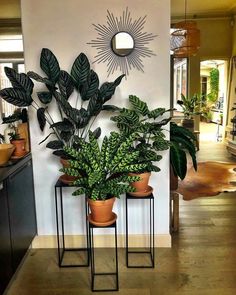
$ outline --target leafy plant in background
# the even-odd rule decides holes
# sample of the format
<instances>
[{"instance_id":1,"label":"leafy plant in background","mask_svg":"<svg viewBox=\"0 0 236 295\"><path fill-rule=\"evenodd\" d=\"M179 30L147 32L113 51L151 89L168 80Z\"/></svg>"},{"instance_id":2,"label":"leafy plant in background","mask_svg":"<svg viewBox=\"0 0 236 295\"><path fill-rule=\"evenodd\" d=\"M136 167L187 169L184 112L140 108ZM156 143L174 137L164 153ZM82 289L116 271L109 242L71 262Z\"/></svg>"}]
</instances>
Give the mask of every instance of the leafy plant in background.
<instances>
[{"instance_id":1,"label":"leafy plant in background","mask_svg":"<svg viewBox=\"0 0 236 295\"><path fill-rule=\"evenodd\" d=\"M200 95L195 94L191 97L190 95L189 97L182 94L181 95L181 100L177 100L177 103L182 107L184 115L186 119L192 119L193 117L193 115L198 115L202 113L201 102L202 100Z\"/></svg>"},{"instance_id":2,"label":"leafy plant in background","mask_svg":"<svg viewBox=\"0 0 236 295\"><path fill-rule=\"evenodd\" d=\"M26 74L19 74L13 69L5 67L5 72L12 84L12 88L5 88L0 91L0 96L8 102L19 107L31 106L36 109L40 129L43 131L47 122L49 124L51 131L41 143L47 140L52 134L57 138L47 143L47 147L53 149L55 154L59 156L64 156L63 146L74 147L80 138L85 138L91 129L96 118L102 110L112 111L118 109L114 106L110 105L105 105L111 98L114 93L116 88L120 83L124 75L119 76L114 82L105 82L99 88L99 79L97 74L90 68L90 64L85 54L81 52L73 63L70 74L60 68L57 58L49 49L43 48L41 52L40 61L40 67L47 77L43 77L36 73L31 71ZM37 101L33 100L32 96L34 85L32 79L37 81L45 86L45 90L36 93L42 105L39 105ZM60 121L55 122L49 112L50 104L54 99L60 116ZM75 106L71 106L70 99L75 91L77 95ZM101 129L97 128L94 132L96 137L100 137ZM79 97L81 100L79 104Z\"/></svg>"},{"instance_id":3,"label":"leafy plant in background","mask_svg":"<svg viewBox=\"0 0 236 295\"><path fill-rule=\"evenodd\" d=\"M165 108L157 108L150 111L146 103L136 96L130 94L129 101L131 105L131 109L124 108L119 111L119 115L111 117L112 121L116 122L118 128L123 136L129 136L134 133L137 133L139 136L133 145L130 149L131 152L139 151L139 156L138 163L144 163L149 162L144 171L147 172L156 171L157 173L161 169L153 164L153 162L162 160L162 156L157 153L164 150L169 149L169 141L165 139L165 135L162 128L165 125L169 122L171 118L165 118L160 120L159 118L163 115L170 110L166 110Z\"/></svg>"},{"instance_id":4,"label":"leafy plant in background","mask_svg":"<svg viewBox=\"0 0 236 295\"><path fill-rule=\"evenodd\" d=\"M137 162L139 155L139 151L134 151L130 152L130 147L138 135L133 133L127 137L115 132L111 132L110 137L105 136L103 140L101 148L100 148L97 140L93 133L89 131L89 142L87 142L81 138L79 140L80 150L67 147L64 148L65 152L74 160L69 160L70 168L64 168L60 170L71 176L81 176L72 184L79 187L72 195L80 195L84 194L89 198L93 200L104 200L114 196L119 197L121 193L135 191L135 189L128 184L134 181L138 181L140 177L134 176L129 176L128 172L134 172L146 169L147 163L133 164Z\"/></svg>"},{"instance_id":5,"label":"leafy plant in background","mask_svg":"<svg viewBox=\"0 0 236 295\"><path fill-rule=\"evenodd\" d=\"M187 154L188 152L191 157L194 169L197 170L196 151L196 144L195 146L196 139L193 133L186 128L182 126L178 126L176 123L172 122L170 124L170 162L173 169L174 174L179 177L183 180L185 178L187 171Z\"/></svg>"},{"instance_id":6,"label":"leafy plant in background","mask_svg":"<svg viewBox=\"0 0 236 295\"><path fill-rule=\"evenodd\" d=\"M217 99L218 101L219 85L219 70L216 68L212 68L210 72L210 92L207 96L207 100L211 102L212 103L216 103Z\"/></svg>"}]
</instances>

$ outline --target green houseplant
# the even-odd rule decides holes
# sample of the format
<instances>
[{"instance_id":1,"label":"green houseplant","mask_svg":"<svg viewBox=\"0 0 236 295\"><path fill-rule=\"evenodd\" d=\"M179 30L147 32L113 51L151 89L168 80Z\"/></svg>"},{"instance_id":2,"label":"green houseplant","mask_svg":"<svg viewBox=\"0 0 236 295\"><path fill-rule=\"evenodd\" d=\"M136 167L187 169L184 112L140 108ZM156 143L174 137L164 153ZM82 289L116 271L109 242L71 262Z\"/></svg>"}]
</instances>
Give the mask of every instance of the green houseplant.
<instances>
[{"instance_id":1,"label":"green houseplant","mask_svg":"<svg viewBox=\"0 0 236 295\"><path fill-rule=\"evenodd\" d=\"M171 190L176 190L178 185L178 176L182 181L185 177L187 172L187 154L189 154L192 160L193 166L195 170L197 170L196 147L195 143L196 139L193 133L183 126L178 126L175 122L170 122L170 148L171 180Z\"/></svg>"},{"instance_id":2,"label":"green houseplant","mask_svg":"<svg viewBox=\"0 0 236 295\"><path fill-rule=\"evenodd\" d=\"M194 121L193 119L194 115L199 115L202 113L201 106L201 98L199 95L195 94L192 96L186 96L182 94L181 95L181 100L178 100L177 102L181 107L183 111L184 117L184 118L182 121L182 125L192 131L194 131Z\"/></svg>"},{"instance_id":3,"label":"green houseplant","mask_svg":"<svg viewBox=\"0 0 236 295\"><path fill-rule=\"evenodd\" d=\"M90 68L90 64L85 54L81 52L74 62L69 73L61 69L58 61L55 55L48 48L43 48L41 52L40 61L40 66L46 77L31 71L26 74L23 73L19 74L13 69L5 67L5 72L7 76L12 84L12 88L5 88L0 91L0 96L8 102L19 107L32 106L37 112L37 118L42 132L48 122L51 132L41 143L47 140L49 137L54 136L54 140L48 142L47 147L54 150L53 154L60 156L66 156L62 147L74 147L77 143L77 139L81 137L86 138L88 132L92 127L96 118L102 110L114 111L117 107L106 104L111 98L114 93L116 88L120 83L124 75L119 76L114 82L105 82L99 88L99 79L97 74ZM37 93L40 104L32 97L34 86L33 79L43 85L43 89ZM54 100L60 117L60 121L55 121L50 114L50 105ZM94 130L95 137L100 137L101 129L98 128ZM76 94L75 105L72 105L72 99Z\"/></svg>"},{"instance_id":4,"label":"green houseplant","mask_svg":"<svg viewBox=\"0 0 236 295\"><path fill-rule=\"evenodd\" d=\"M150 176L151 171L159 172L160 168L153 164L153 162L160 161L163 157L158 153L169 148L169 141L165 137L163 126L167 124L170 120L170 116L169 118L160 119L160 117L170 110L163 108L158 108L151 110L148 109L147 103L142 100L136 96L130 94L129 101L132 108L124 108L120 110L118 115L111 117L111 120L115 122L120 131L124 136L128 136L133 133L137 133L139 136L133 144L130 151L135 151L139 152L139 156L138 163L148 163L145 169L140 170L141 175L140 176L141 180L133 184L136 187L137 191L146 191L148 188L148 180ZM142 184L142 178L145 181Z\"/></svg>"},{"instance_id":5,"label":"green houseplant","mask_svg":"<svg viewBox=\"0 0 236 295\"><path fill-rule=\"evenodd\" d=\"M132 192L136 190L128 184L131 182L136 181L140 178L136 176L130 176L127 174L131 171L135 172L146 168L147 164L146 163L134 164L138 158L140 152L136 151L130 151L130 147L135 139L137 138L137 134L132 134L127 137L112 131L110 137L105 136L100 148L96 138L92 132L89 132L89 138L88 142L81 138L79 140L80 150L67 147L63 148L68 155L73 157L73 160L69 160L70 167L61 169L64 172L71 176L80 177L72 184L79 187L72 195L80 195L84 194L87 196L93 220L97 222L106 222L110 220L112 215L112 208L115 198L121 196L119 195L125 192ZM108 214L104 211L109 207Z\"/></svg>"}]
</instances>

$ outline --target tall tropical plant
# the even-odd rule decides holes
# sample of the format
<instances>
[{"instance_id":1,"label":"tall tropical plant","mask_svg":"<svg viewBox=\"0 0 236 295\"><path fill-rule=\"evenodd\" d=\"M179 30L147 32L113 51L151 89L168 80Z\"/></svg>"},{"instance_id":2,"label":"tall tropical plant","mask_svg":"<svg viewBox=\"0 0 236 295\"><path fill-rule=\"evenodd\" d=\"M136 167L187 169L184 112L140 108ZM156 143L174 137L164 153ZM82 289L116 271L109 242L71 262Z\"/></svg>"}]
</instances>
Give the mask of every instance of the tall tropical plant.
<instances>
[{"instance_id":1,"label":"tall tropical plant","mask_svg":"<svg viewBox=\"0 0 236 295\"><path fill-rule=\"evenodd\" d=\"M99 88L99 79L97 74L91 69L88 59L84 53L80 53L74 62L69 73L61 69L58 61L55 55L48 48L43 48L41 52L40 61L40 67L46 76L42 76L32 71L25 74L23 73L19 74L13 69L5 67L5 72L13 87L0 90L0 96L9 103L19 107L32 106L37 112L37 118L42 132L48 122L51 131L43 141L47 140L50 136L54 136L55 139L47 143L47 147L53 149L55 154L60 156L64 154L63 149L64 146L73 147L77 142L80 137L85 138L91 129L96 118L102 110L112 111L118 109L114 106L106 104L111 98L124 75L119 76L114 82L105 82ZM60 121L55 121L49 113L50 104L54 99L60 116ZM37 92L37 94L40 104L32 98L34 86L32 79L44 85L44 90ZM77 95L75 105L72 106L70 100L74 93ZM93 131L96 137L100 137L101 129L99 127Z\"/></svg>"},{"instance_id":2,"label":"tall tropical plant","mask_svg":"<svg viewBox=\"0 0 236 295\"><path fill-rule=\"evenodd\" d=\"M69 156L73 157L73 160L69 160L70 168L62 168L61 171L72 176L81 176L72 184L79 187L72 195L84 195L93 200L104 200L114 196L119 198L120 194L127 192L132 192L136 190L128 184L131 182L139 180L139 177L135 176L129 176L128 173L146 169L147 163L143 163L135 164L139 154L138 150L130 152L130 147L138 135L134 133L126 137L116 132L112 132L109 138L105 136L100 148L96 138L92 132L89 132L89 141L87 142L81 138L79 140L80 150L67 147L63 148Z\"/></svg>"},{"instance_id":3,"label":"tall tropical plant","mask_svg":"<svg viewBox=\"0 0 236 295\"><path fill-rule=\"evenodd\" d=\"M190 157L191 157L194 169L197 170L196 149L196 139L193 133L187 129L182 126L178 126L176 123L172 122L170 124L170 162L173 169L174 174L183 180L185 178L187 171L187 153L189 153Z\"/></svg>"},{"instance_id":4,"label":"tall tropical plant","mask_svg":"<svg viewBox=\"0 0 236 295\"><path fill-rule=\"evenodd\" d=\"M124 108L119 111L119 115L111 117L112 121L116 122L118 128L123 136L128 136L133 133L137 133L139 135L131 148L131 151L139 151L139 163L149 163L145 171L147 172L154 171L159 172L160 168L153 164L153 162L160 161L163 157L157 152L165 150L169 148L169 141L165 138L165 134L163 128L170 120L170 117L166 118L161 118L165 113L169 111L164 108L158 108L151 110L148 108L147 103L142 100L134 95L130 95L129 100L131 107L129 108Z\"/></svg>"}]
</instances>

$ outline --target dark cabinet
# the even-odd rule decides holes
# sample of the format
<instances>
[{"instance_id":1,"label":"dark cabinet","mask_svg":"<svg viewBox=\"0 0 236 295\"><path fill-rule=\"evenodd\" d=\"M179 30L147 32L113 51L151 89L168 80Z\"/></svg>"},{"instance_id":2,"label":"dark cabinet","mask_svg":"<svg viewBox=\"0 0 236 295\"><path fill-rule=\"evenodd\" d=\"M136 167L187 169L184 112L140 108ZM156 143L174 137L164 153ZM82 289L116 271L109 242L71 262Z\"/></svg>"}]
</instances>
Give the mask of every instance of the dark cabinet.
<instances>
[{"instance_id":1,"label":"dark cabinet","mask_svg":"<svg viewBox=\"0 0 236 295\"><path fill-rule=\"evenodd\" d=\"M12 171L0 184L1 188L0 193L0 294L1 294L27 251L36 233L36 221L35 208L34 191L32 167L31 159L27 161L23 161L21 165Z\"/></svg>"},{"instance_id":2,"label":"dark cabinet","mask_svg":"<svg viewBox=\"0 0 236 295\"><path fill-rule=\"evenodd\" d=\"M6 183L4 180L0 185L0 293L1 295L7 285L11 277L13 272L12 269L12 253L11 249L10 230L8 211L7 194Z\"/></svg>"}]
</instances>

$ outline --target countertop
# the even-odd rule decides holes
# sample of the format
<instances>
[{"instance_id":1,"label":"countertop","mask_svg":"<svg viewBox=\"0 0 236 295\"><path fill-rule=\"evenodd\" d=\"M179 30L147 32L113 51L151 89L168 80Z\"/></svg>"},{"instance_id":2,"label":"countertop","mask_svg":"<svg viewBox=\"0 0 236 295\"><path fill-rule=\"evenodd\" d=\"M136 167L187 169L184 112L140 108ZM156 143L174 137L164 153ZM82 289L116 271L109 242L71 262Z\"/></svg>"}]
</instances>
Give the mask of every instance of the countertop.
<instances>
[{"instance_id":1,"label":"countertop","mask_svg":"<svg viewBox=\"0 0 236 295\"><path fill-rule=\"evenodd\" d=\"M28 153L22 158L16 161L14 161L14 163L6 167L0 167L0 182L1 182L11 175L13 173L18 169L21 167L30 160L32 159L32 157L31 153Z\"/></svg>"}]
</instances>

